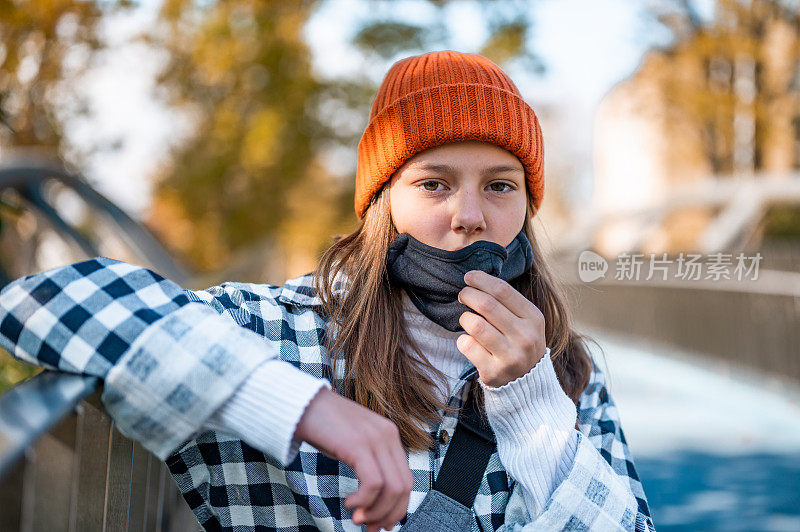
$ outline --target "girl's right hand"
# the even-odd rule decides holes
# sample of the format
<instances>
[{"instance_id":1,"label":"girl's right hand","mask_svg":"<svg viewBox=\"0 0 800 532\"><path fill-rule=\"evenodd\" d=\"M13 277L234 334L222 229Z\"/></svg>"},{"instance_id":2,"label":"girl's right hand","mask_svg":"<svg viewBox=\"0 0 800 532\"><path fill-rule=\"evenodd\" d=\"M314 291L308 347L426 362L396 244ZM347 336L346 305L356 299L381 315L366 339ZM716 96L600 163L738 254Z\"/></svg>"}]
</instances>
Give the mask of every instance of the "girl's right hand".
<instances>
[{"instance_id":1,"label":"girl's right hand","mask_svg":"<svg viewBox=\"0 0 800 532\"><path fill-rule=\"evenodd\" d=\"M354 523L367 525L367 532L377 532L382 528L390 530L406 515L411 490L415 483L396 425L386 418L326 388L321 388L306 408L296 428L295 437L310 444L331 458L344 462L354 470L359 481L359 489L345 498L345 507L350 510L356 508L352 516Z\"/></svg>"}]
</instances>

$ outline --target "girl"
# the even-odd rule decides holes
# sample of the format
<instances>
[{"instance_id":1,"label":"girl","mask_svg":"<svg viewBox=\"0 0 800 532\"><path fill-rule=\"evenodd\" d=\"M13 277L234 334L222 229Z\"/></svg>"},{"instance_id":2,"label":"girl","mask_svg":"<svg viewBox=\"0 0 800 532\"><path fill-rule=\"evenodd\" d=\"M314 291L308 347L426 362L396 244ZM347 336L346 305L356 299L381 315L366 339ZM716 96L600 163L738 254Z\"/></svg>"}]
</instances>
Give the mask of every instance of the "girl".
<instances>
[{"instance_id":1,"label":"girl","mask_svg":"<svg viewBox=\"0 0 800 532\"><path fill-rule=\"evenodd\" d=\"M530 226L543 198L543 142L537 118L506 73L479 55L443 51L407 58L392 66L378 91L358 151L355 210L362 224L352 234L339 238L323 256L316 270L279 286L230 282L199 291L186 290L147 269L102 257L17 279L0 293L0 344L18 358L54 369L97 375L104 379L103 403L120 430L165 461L190 507L205 530L380 530L654 530L647 503L602 373L590 357L581 336L571 329L564 301L548 271Z\"/></svg>"}]
</instances>

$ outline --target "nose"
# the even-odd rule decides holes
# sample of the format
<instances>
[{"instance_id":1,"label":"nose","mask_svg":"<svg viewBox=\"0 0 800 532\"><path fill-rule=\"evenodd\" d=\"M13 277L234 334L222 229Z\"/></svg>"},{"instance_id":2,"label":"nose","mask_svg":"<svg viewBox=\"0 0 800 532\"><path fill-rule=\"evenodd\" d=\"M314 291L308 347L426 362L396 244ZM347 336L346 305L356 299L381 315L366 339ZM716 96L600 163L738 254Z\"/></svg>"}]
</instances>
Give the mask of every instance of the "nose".
<instances>
[{"instance_id":1,"label":"nose","mask_svg":"<svg viewBox=\"0 0 800 532\"><path fill-rule=\"evenodd\" d=\"M468 190L463 189L455 195L453 203L453 213L451 219L451 229L458 233L463 233L469 235L482 232L486 226L481 204L481 199L478 193Z\"/></svg>"}]
</instances>

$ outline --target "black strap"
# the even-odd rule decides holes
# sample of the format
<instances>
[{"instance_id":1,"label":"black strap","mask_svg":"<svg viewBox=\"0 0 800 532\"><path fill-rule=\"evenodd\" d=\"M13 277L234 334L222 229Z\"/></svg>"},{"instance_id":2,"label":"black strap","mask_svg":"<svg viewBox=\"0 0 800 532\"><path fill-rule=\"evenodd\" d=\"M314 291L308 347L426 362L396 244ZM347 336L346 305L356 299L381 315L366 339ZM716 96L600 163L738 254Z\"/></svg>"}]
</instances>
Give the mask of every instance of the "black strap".
<instances>
[{"instance_id":1,"label":"black strap","mask_svg":"<svg viewBox=\"0 0 800 532\"><path fill-rule=\"evenodd\" d=\"M464 505L468 508L472 507L490 457L496 446L495 436L485 416L481 416L478 410L475 395L470 382L467 400L459 415L459 420L434 484L435 489Z\"/></svg>"}]
</instances>

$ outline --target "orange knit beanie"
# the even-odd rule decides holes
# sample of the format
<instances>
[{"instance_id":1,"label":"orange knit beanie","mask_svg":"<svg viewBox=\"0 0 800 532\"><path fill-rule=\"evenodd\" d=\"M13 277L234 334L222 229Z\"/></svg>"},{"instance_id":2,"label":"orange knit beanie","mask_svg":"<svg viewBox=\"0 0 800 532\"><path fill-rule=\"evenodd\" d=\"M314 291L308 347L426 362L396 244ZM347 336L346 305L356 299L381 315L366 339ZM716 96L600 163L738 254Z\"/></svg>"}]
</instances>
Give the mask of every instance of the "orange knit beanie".
<instances>
[{"instance_id":1,"label":"orange knit beanie","mask_svg":"<svg viewBox=\"0 0 800 532\"><path fill-rule=\"evenodd\" d=\"M496 64L483 56L447 50L409 57L396 62L387 73L372 104L368 126L359 141L354 210L361 220L370 202L381 187L406 160L426 149L451 142L466 140L479 140L495 144L514 154L524 166L527 184L537 211L542 200L544 190L543 167L543 139L537 117L511 80Z\"/></svg>"}]
</instances>

